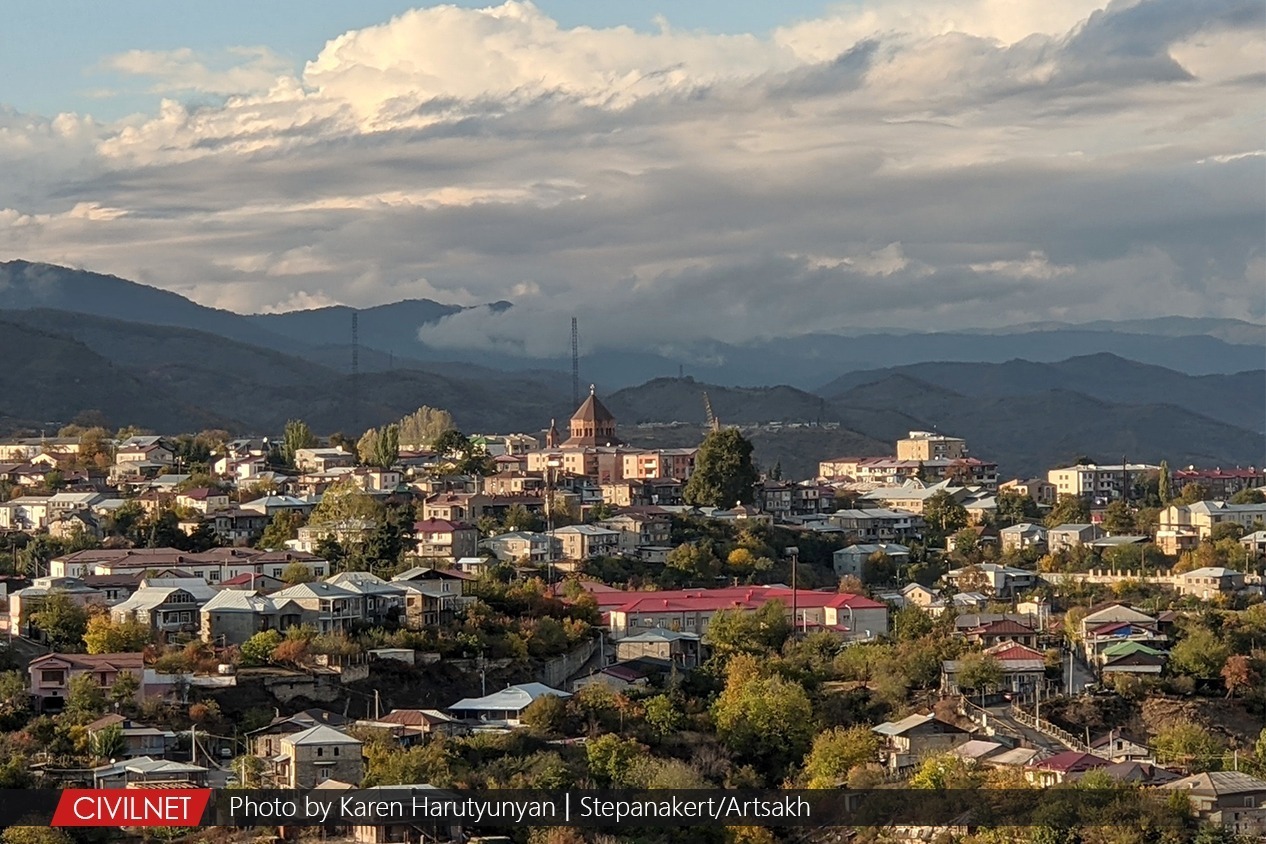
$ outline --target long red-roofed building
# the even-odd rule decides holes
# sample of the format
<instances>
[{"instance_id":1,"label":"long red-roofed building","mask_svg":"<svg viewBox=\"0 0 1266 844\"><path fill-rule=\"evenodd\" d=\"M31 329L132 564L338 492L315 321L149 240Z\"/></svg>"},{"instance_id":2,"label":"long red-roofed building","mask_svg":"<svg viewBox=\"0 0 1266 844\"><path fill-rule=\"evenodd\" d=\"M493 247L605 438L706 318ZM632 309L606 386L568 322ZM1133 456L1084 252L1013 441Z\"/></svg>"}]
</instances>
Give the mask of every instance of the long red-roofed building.
<instances>
[{"instance_id":1,"label":"long red-roofed building","mask_svg":"<svg viewBox=\"0 0 1266 844\"><path fill-rule=\"evenodd\" d=\"M616 593L594 593L601 609L606 610L612 639L617 639L655 628L665 628L703 635L711 618L720 611L755 612L771 601L781 601L788 620L792 620L793 602L795 606L795 626L807 630L826 630L850 639L874 638L888 632L888 606L857 594L796 590L794 602L792 589L782 586L739 586L714 589L691 589L624 593L625 601L616 605Z\"/></svg>"}]
</instances>

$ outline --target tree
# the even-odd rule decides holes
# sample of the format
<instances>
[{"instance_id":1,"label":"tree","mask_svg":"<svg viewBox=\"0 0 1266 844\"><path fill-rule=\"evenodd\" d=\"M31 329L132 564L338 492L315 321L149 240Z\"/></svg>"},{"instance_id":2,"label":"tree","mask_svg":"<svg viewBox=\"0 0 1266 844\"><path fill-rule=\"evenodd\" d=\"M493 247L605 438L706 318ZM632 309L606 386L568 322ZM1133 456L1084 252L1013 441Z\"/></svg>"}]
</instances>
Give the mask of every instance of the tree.
<instances>
[{"instance_id":1,"label":"tree","mask_svg":"<svg viewBox=\"0 0 1266 844\"><path fill-rule=\"evenodd\" d=\"M298 561L291 562L282 572L281 580L288 585L295 585L312 582L316 579L309 567Z\"/></svg>"},{"instance_id":2,"label":"tree","mask_svg":"<svg viewBox=\"0 0 1266 844\"><path fill-rule=\"evenodd\" d=\"M399 441L402 446L412 449L427 449L446 431L455 429L453 418L449 411L423 406L416 411L400 420L399 425Z\"/></svg>"},{"instance_id":3,"label":"tree","mask_svg":"<svg viewBox=\"0 0 1266 844\"><path fill-rule=\"evenodd\" d=\"M1090 522L1090 512L1085 500L1079 496L1065 493L1061 494L1046 518L1046 527L1055 527L1065 524L1084 524Z\"/></svg>"},{"instance_id":4,"label":"tree","mask_svg":"<svg viewBox=\"0 0 1266 844\"><path fill-rule=\"evenodd\" d=\"M1168 506L1173 497L1172 479L1172 475L1167 461L1162 460L1159 466L1158 491L1158 496L1162 506Z\"/></svg>"},{"instance_id":5,"label":"tree","mask_svg":"<svg viewBox=\"0 0 1266 844\"><path fill-rule=\"evenodd\" d=\"M1259 504L1266 503L1266 496L1261 489L1251 488L1248 488L1237 491L1229 500L1231 504Z\"/></svg>"},{"instance_id":6,"label":"tree","mask_svg":"<svg viewBox=\"0 0 1266 844\"><path fill-rule=\"evenodd\" d=\"M1031 496L1010 489L1000 491L996 497L995 521L998 527L1006 527L1021 523L1037 521L1040 512L1037 504Z\"/></svg>"},{"instance_id":7,"label":"tree","mask_svg":"<svg viewBox=\"0 0 1266 844\"><path fill-rule=\"evenodd\" d=\"M660 694L647 699L644 704L645 718L647 723L656 734L662 737L676 732L680 730L685 721L684 715L673 699L669 695Z\"/></svg>"},{"instance_id":8,"label":"tree","mask_svg":"<svg viewBox=\"0 0 1266 844\"><path fill-rule=\"evenodd\" d=\"M27 674L19 671L6 671L0 674L0 730L15 729L23 723L30 711L31 697L27 687Z\"/></svg>"},{"instance_id":9,"label":"tree","mask_svg":"<svg viewBox=\"0 0 1266 844\"><path fill-rule=\"evenodd\" d=\"M76 719L86 719L98 715L106 709L106 697L103 689L90 674L81 674L70 678L64 711Z\"/></svg>"},{"instance_id":10,"label":"tree","mask_svg":"<svg viewBox=\"0 0 1266 844\"><path fill-rule=\"evenodd\" d=\"M972 652L964 655L959 661L956 680L958 687L976 691L983 692L1000 684L1003 678L1003 667L1000 661L994 656L980 652Z\"/></svg>"},{"instance_id":11,"label":"tree","mask_svg":"<svg viewBox=\"0 0 1266 844\"><path fill-rule=\"evenodd\" d=\"M1235 654L1228 656L1220 672L1227 689L1227 698L1233 697L1237 691L1251 688L1259 681L1251 659L1247 655Z\"/></svg>"},{"instance_id":12,"label":"tree","mask_svg":"<svg viewBox=\"0 0 1266 844\"><path fill-rule=\"evenodd\" d=\"M435 452L448 458L447 471L452 473L478 475L486 475L492 472L492 464L485 450L471 441L465 434L455 429L450 429L443 432L434 442L432 447Z\"/></svg>"},{"instance_id":13,"label":"tree","mask_svg":"<svg viewBox=\"0 0 1266 844\"><path fill-rule=\"evenodd\" d=\"M82 637L89 654L123 653L141 651L151 640L151 630L145 625L132 617L116 623L108 616L102 613L94 615L88 619L86 631Z\"/></svg>"},{"instance_id":14,"label":"tree","mask_svg":"<svg viewBox=\"0 0 1266 844\"><path fill-rule=\"evenodd\" d=\"M399 425L391 424L379 429L371 428L361 437L356 446L357 453L362 463L386 469L394 465L399 458Z\"/></svg>"},{"instance_id":15,"label":"tree","mask_svg":"<svg viewBox=\"0 0 1266 844\"><path fill-rule=\"evenodd\" d=\"M1189 721L1179 722L1161 730L1154 739L1154 745L1157 761L1163 764L1179 764L1194 773L1214 769L1220 766L1223 748L1218 739L1202 727Z\"/></svg>"},{"instance_id":16,"label":"tree","mask_svg":"<svg viewBox=\"0 0 1266 844\"><path fill-rule=\"evenodd\" d=\"M1244 527L1234 522L1223 522L1212 527L1209 536L1209 540L1216 545L1220 540L1229 539L1238 541L1244 534Z\"/></svg>"},{"instance_id":17,"label":"tree","mask_svg":"<svg viewBox=\"0 0 1266 844\"><path fill-rule=\"evenodd\" d=\"M719 567L719 561L713 552L711 543L705 539L691 543L684 543L675 548L666 555L666 565L671 568L679 570L695 577L710 577L716 574Z\"/></svg>"},{"instance_id":18,"label":"tree","mask_svg":"<svg viewBox=\"0 0 1266 844\"><path fill-rule=\"evenodd\" d=\"M86 631L88 618L85 609L63 593L54 593L43 600L31 617L32 622L41 632L51 647L56 651L80 651L83 646L83 638Z\"/></svg>"},{"instance_id":19,"label":"tree","mask_svg":"<svg viewBox=\"0 0 1266 844\"><path fill-rule=\"evenodd\" d=\"M320 502L312 512L308 520L308 526L316 528L328 528L337 535L338 530L357 527L361 523L378 521L383 514L378 503L351 478L344 478L328 487L322 497Z\"/></svg>"},{"instance_id":20,"label":"tree","mask_svg":"<svg viewBox=\"0 0 1266 844\"><path fill-rule=\"evenodd\" d=\"M961 503L956 500L953 495L945 491L941 491L932 495L925 501L923 515L924 519L931 531L942 537L950 535L967 526L969 519L968 513Z\"/></svg>"},{"instance_id":21,"label":"tree","mask_svg":"<svg viewBox=\"0 0 1266 844\"><path fill-rule=\"evenodd\" d=\"M561 731L566 723L567 707L563 700L556 695L546 694L537 698L525 708L522 717L523 722L533 729L543 733L556 733Z\"/></svg>"},{"instance_id":22,"label":"tree","mask_svg":"<svg viewBox=\"0 0 1266 844\"><path fill-rule=\"evenodd\" d=\"M129 671L125 671L118 674L108 693L109 702L119 708L130 709L136 702L136 697L140 687L140 681L135 674Z\"/></svg>"},{"instance_id":23,"label":"tree","mask_svg":"<svg viewBox=\"0 0 1266 844\"><path fill-rule=\"evenodd\" d=\"M756 656L742 654L732 657L727 666L725 687L713 705L712 712L718 735L732 751L761 763L764 769L777 775L789 765L801 759L809 748L814 729L813 707L804 689L800 684L775 675L764 675Z\"/></svg>"},{"instance_id":24,"label":"tree","mask_svg":"<svg viewBox=\"0 0 1266 844\"><path fill-rule=\"evenodd\" d=\"M298 528L303 524L303 517L299 512L292 510L280 510L273 515L269 523L265 528L258 543L258 547L269 550L282 550L287 547L286 542L298 537Z\"/></svg>"},{"instance_id":25,"label":"tree","mask_svg":"<svg viewBox=\"0 0 1266 844\"><path fill-rule=\"evenodd\" d=\"M893 635L899 641L912 641L920 638L931 632L934 627L934 622L930 615L916 604L907 603L893 615Z\"/></svg>"},{"instance_id":26,"label":"tree","mask_svg":"<svg viewBox=\"0 0 1266 844\"><path fill-rule=\"evenodd\" d=\"M48 827L32 826L15 826L6 827L0 837L4 844L74 844L74 839L60 829Z\"/></svg>"},{"instance_id":27,"label":"tree","mask_svg":"<svg viewBox=\"0 0 1266 844\"><path fill-rule=\"evenodd\" d=\"M126 748L126 741L121 727L117 724L111 724L93 733L91 743L92 751L97 758L112 760L122 755Z\"/></svg>"},{"instance_id":28,"label":"tree","mask_svg":"<svg viewBox=\"0 0 1266 844\"><path fill-rule=\"evenodd\" d=\"M1190 482L1183 486L1179 496L1173 503L1187 505L1211 499L1210 493L1207 488L1200 484L1195 482Z\"/></svg>"},{"instance_id":29,"label":"tree","mask_svg":"<svg viewBox=\"0 0 1266 844\"><path fill-rule=\"evenodd\" d=\"M878 736L866 725L857 725L849 728L835 727L815 735L811 750L805 760L803 774L809 789L834 788L846 779L850 770L875 760L879 749Z\"/></svg>"},{"instance_id":30,"label":"tree","mask_svg":"<svg viewBox=\"0 0 1266 844\"><path fill-rule=\"evenodd\" d=\"M282 447L282 455L287 465L293 466L295 462L295 457L298 450L315 446L318 441L307 424L301 420L289 420L285 426Z\"/></svg>"},{"instance_id":31,"label":"tree","mask_svg":"<svg viewBox=\"0 0 1266 844\"><path fill-rule=\"evenodd\" d=\"M1194 627L1172 649L1170 655L1170 668L1175 672L1202 679L1218 677L1229 655L1229 648L1214 632L1205 627Z\"/></svg>"},{"instance_id":32,"label":"tree","mask_svg":"<svg viewBox=\"0 0 1266 844\"><path fill-rule=\"evenodd\" d=\"M282 635L277 630L268 630L255 634L241 645L240 652L242 664L247 667L256 667L268 664L276 647L282 642Z\"/></svg>"},{"instance_id":33,"label":"tree","mask_svg":"<svg viewBox=\"0 0 1266 844\"><path fill-rule=\"evenodd\" d=\"M694 471L684 488L683 497L687 503L697 506L729 508L741 503L746 504L754 501L754 491L759 475L752 460L753 446L737 429L712 430L705 438L697 453Z\"/></svg>"},{"instance_id":34,"label":"tree","mask_svg":"<svg viewBox=\"0 0 1266 844\"><path fill-rule=\"evenodd\" d=\"M625 776L632 765L633 761L645 753L646 748L635 740L622 738L612 733L608 733L586 743L586 754L590 772L600 780L618 787L625 784Z\"/></svg>"},{"instance_id":35,"label":"tree","mask_svg":"<svg viewBox=\"0 0 1266 844\"><path fill-rule=\"evenodd\" d=\"M1112 535L1130 534L1136 529L1134 513L1125 501L1113 501L1105 509L1102 522L1102 528Z\"/></svg>"}]
</instances>

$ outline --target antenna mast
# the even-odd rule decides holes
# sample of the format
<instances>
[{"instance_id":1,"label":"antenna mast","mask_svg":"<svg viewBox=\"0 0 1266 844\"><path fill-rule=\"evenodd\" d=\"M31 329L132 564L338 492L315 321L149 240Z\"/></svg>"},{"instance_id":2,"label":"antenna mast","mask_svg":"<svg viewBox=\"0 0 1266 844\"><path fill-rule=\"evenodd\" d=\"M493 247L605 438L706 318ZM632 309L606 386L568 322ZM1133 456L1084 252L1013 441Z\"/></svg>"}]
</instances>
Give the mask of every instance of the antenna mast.
<instances>
[{"instance_id":1,"label":"antenna mast","mask_svg":"<svg viewBox=\"0 0 1266 844\"><path fill-rule=\"evenodd\" d=\"M572 375L572 392L573 398L572 403L573 407L578 407L580 402L579 358L578 351L578 324L577 319L574 315L571 319L571 353Z\"/></svg>"},{"instance_id":2,"label":"antenna mast","mask_svg":"<svg viewBox=\"0 0 1266 844\"><path fill-rule=\"evenodd\" d=\"M711 431L716 431L720 429L720 424L714 413L707 391L703 391L703 399L708 426Z\"/></svg>"},{"instance_id":3,"label":"antenna mast","mask_svg":"<svg viewBox=\"0 0 1266 844\"><path fill-rule=\"evenodd\" d=\"M358 312L353 310L351 316L351 392L350 399L353 436L358 429L359 417L360 382L359 371L359 341Z\"/></svg>"}]
</instances>

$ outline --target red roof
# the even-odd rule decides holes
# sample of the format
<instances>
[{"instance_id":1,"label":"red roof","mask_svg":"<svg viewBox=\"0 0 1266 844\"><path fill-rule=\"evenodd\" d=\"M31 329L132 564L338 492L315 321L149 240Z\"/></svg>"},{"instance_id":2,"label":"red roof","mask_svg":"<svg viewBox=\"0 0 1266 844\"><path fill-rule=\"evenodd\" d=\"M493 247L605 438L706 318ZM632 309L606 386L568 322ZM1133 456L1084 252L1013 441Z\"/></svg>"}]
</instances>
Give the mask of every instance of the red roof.
<instances>
[{"instance_id":1,"label":"red roof","mask_svg":"<svg viewBox=\"0 0 1266 844\"><path fill-rule=\"evenodd\" d=\"M990 648L991 655L1000 661L1006 662L1011 661L1023 661L1044 660L1046 655L1042 652L1017 643L1009 643L1004 642L999 645L1009 645L995 650Z\"/></svg>"},{"instance_id":2,"label":"red roof","mask_svg":"<svg viewBox=\"0 0 1266 844\"><path fill-rule=\"evenodd\" d=\"M1110 763L1106 759L1090 754L1070 750L1055 755L1035 764L1033 767L1040 770L1047 770L1068 773L1076 773L1106 766Z\"/></svg>"},{"instance_id":3,"label":"red roof","mask_svg":"<svg viewBox=\"0 0 1266 844\"><path fill-rule=\"evenodd\" d=\"M970 631L972 633L990 635L1030 635L1035 632L1032 628L1010 619L999 619L977 627Z\"/></svg>"}]
</instances>

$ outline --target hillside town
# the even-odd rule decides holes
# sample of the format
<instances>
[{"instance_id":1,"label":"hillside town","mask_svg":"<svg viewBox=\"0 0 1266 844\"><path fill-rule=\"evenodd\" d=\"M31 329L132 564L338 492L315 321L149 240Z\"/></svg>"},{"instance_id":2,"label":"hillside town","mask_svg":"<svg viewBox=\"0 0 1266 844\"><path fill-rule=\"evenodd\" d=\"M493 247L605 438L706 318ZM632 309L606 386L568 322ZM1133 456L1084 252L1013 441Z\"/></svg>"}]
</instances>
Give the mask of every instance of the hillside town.
<instances>
[{"instance_id":1,"label":"hillside town","mask_svg":"<svg viewBox=\"0 0 1266 844\"><path fill-rule=\"evenodd\" d=\"M1266 468L1099 461L1080 455L1038 477L1013 477L956 435L913 430L886 456L821 456L816 478L791 478L754 462L751 442L716 419L697 448L640 448L624 442L616 419L592 388L570 419L530 432L463 434L443 410L428 408L360 436L317 435L298 419L268 438L69 426L51 436L0 442L0 731L0 787L454 788L827 788L1119 789L1114 813L1080 823L1130 826L1142 842L1175 830L1222 842L1266 834ZM469 830L402 826L348 829L360 842L463 840Z\"/></svg>"}]
</instances>

